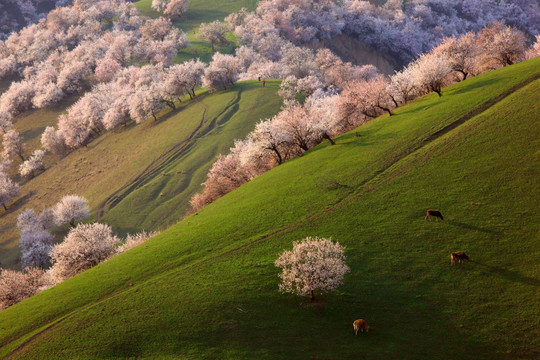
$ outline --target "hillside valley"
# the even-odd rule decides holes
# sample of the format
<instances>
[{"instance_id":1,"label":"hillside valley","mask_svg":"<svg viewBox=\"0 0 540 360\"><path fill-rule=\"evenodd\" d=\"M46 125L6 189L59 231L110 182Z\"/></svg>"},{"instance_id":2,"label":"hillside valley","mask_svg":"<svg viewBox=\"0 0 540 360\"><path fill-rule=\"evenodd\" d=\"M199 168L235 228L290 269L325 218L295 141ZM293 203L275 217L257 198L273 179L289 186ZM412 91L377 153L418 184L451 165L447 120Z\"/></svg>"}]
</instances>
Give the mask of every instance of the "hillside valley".
<instances>
[{"instance_id":1,"label":"hillside valley","mask_svg":"<svg viewBox=\"0 0 540 360\"><path fill-rule=\"evenodd\" d=\"M369 123L337 138L334 147L327 142L251 181L136 248L33 297L0 312L0 355L6 358L33 359L48 357L79 358L290 358L356 358L360 350L366 359L477 359L538 358L538 338L538 217L528 211L540 201L538 162L538 126L539 58L463 81L444 89L442 98L431 93ZM273 264L279 252L305 236L328 236L346 246L347 263L352 270L336 293L321 295L317 303L277 292L278 270ZM359 316L369 321L371 331L354 337L351 324ZM459 250L471 255L471 261L451 267L449 253ZM426 208L439 208L445 216L444 222L424 221Z\"/></svg>"}]
</instances>

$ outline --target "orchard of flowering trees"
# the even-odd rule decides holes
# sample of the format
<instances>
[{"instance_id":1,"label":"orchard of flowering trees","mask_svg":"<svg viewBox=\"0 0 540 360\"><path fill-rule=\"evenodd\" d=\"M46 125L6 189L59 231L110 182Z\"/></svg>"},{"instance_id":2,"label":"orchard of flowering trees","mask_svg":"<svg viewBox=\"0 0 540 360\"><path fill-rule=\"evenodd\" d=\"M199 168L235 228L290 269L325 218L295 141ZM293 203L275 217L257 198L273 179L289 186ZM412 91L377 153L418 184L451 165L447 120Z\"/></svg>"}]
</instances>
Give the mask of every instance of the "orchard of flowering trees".
<instances>
[{"instance_id":1,"label":"orchard of flowering trees","mask_svg":"<svg viewBox=\"0 0 540 360\"><path fill-rule=\"evenodd\" d=\"M110 81L121 68L137 62L157 64L169 66L173 57L181 49L189 45L185 34L180 30L172 26L171 21L164 18L150 19L141 17L133 5L122 0L105 0L97 1L75 0L72 7L59 7L51 11L46 19L12 34L4 41L0 42L0 79L9 75L19 77L0 98L0 111L14 116L33 107L38 108L46 107L59 101L67 95L78 93L89 87L93 79L102 82Z\"/></svg>"},{"instance_id":2,"label":"orchard of flowering trees","mask_svg":"<svg viewBox=\"0 0 540 360\"><path fill-rule=\"evenodd\" d=\"M288 75L282 83L280 93L285 100L284 109L273 118L261 121L244 141L237 141L229 154L220 155L209 171L202 192L194 196L191 201L192 210L196 211L268 170L302 153L326 140L334 144L333 138L385 113L391 116L393 108L432 91L443 97L442 87L478 74L532 57L539 49L537 43L527 51L523 32L499 22L493 22L477 33L471 32L443 39L440 45L421 55L406 67L389 78L377 74L377 69L370 65L361 67L343 62L328 49L320 49L315 53L289 44L283 51L283 57L280 62L281 74ZM255 64L259 56L241 47L236 58L243 64ZM296 102L297 94L303 94L308 97L304 104Z\"/></svg>"},{"instance_id":3,"label":"orchard of flowering trees","mask_svg":"<svg viewBox=\"0 0 540 360\"><path fill-rule=\"evenodd\" d=\"M26 209L19 213L17 224L20 234L19 246L21 250L21 264L24 271L0 270L0 310L10 306L57 284L86 270L108 259L131 249L158 234L144 231L134 234L128 234L126 238L122 239L115 235L109 225L98 223L85 224L76 222L88 219L89 213L86 199L72 195L63 197L53 208L47 208L38 214L32 209ZM61 226L67 223L71 225L69 231L63 240L55 244L52 230L56 226Z\"/></svg>"}]
</instances>

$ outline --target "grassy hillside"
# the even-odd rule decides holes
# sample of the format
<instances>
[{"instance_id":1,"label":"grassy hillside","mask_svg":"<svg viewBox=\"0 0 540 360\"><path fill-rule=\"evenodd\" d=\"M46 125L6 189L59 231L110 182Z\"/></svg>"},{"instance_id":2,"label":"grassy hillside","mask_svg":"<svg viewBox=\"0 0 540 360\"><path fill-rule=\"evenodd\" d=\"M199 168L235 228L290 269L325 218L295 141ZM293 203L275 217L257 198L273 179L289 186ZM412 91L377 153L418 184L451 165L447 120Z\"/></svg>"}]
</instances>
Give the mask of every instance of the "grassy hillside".
<instances>
[{"instance_id":1,"label":"grassy hillside","mask_svg":"<svg viewBox=\"0 0 540 360\"><path fill-rule=\"evenodd\" d=\"M0 216L0 261L4 266L14 266L20 251L15 246L19 235L15 225L18 214L25 208L33 208L37 211L54 205L63 195L74 193L84 196L89 200L92 210L121 233L130 232L142 229L151 230L163 229L176 222L185 214L190 197L199 190L209 168L218 154L227 152L235 139L242 138L253 129L259 119L273 116L280 108L281 100L277 93L280 81L270 80L264 90L257 81L239 82L235 89L210 95L204 93L195 101L184 101L176 111L163 113L158 122L150 121L138 126L133 125L104 135L85 148L77 150L60 161L51 157L46 165L47 171L24 184L20 197L9 209L7 213ZM56 123L58 114L62 112L67 104L60 104L55 108L33 112L17 120L15 127L24 137L29 149L38 148L41 134L46 126Z\"/></svg>"},{"instance_id":2,"label":"grassy hillside","mask_svg":"<svg viewBox=\"0 0 540 360\"><path fill-rule=\"evenodd\" d=\"M433 93L396 110L396 116L379 118L351 133L339 137L335 146L324 144L250 182L135 249L47 291L0 312L0 357L23 359L66 358L293 359L369 359L536 359L540 354L539 329L538 218L534 211L540 200L539 177L540 149L537 94L540 90L540 58L471 79L445 89L442 99ZM280 251L307 235L331 236L345 245L351 272L337 293L324 295L316 305L307 304L302 298L277 293L278 272L273 263ZM449 252L465 250L473 261L453 267L449 266ZM371 325L370 333L353 336L352 320L362 317ZM445 216L445 222L423 221L426 208L439 208Z\"/></svg>"}]
</instances>

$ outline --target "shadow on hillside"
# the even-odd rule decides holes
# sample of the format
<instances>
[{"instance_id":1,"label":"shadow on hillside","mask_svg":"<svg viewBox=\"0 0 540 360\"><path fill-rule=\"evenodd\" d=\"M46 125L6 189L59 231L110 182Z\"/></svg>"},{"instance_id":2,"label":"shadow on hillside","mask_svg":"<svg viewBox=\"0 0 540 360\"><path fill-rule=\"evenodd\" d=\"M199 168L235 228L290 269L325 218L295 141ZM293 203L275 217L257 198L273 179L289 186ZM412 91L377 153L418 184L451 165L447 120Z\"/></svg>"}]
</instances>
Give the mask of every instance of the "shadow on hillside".
<instances>
[{"instance_id":1,"label":"shadow on hillside","mask_svg":"<svg viewBox=\"0 0 540 360\"><path fill-rule=\"evenodd\" d=\"M479 88L483 88L499 81L496 79L486 79L482 81L477 81L473 84L468 84L462 88L451 93L453 95L465 93L470 92Z\"/></svg>"},{"instance_id":2,"label":"shadow on hillside","mask_svg":"<svg viewBox=\"0 0 540 360\"><path fill-rule=\"evenodd\" d=\"M37 192L35 191L30 191L29 193L24 196L19 198L13 203L9 206L8 207L7 211L4 211L4 209L0 207L3 211L0 213L0 217L3 214L13 213L19 210L27 203L30 198L34 196Z\"/></svg>"},{"instance_id":3,"label":"shadow on hillside","mask_svg":"<svg viewBox=\"0 0 540 360\"><path fill-rule=\"evenodd\" d=\"M520 282L520 283L537 287L540 287L540 279L529 277L522 274L516 271L508 270L497 266L485 264L477 261L471 260L473 262L481 266L486 268L489 273L497 275L507 280L514 282Z\"/></svg>"},{"instance_id":4,"label":"shadow on hillside","mask_svg":"<svg viewBox=\"0 0 540 360\"><path fill-rule=\"evenodd\" d=\"M446 222L450 225L460 227L465 229L477 231L490 234L496 235L500 235L500 233L496 231L488 229L483 228L476 226L464 223L457 221L450 220Z\"/></svg>"}]
</instances>

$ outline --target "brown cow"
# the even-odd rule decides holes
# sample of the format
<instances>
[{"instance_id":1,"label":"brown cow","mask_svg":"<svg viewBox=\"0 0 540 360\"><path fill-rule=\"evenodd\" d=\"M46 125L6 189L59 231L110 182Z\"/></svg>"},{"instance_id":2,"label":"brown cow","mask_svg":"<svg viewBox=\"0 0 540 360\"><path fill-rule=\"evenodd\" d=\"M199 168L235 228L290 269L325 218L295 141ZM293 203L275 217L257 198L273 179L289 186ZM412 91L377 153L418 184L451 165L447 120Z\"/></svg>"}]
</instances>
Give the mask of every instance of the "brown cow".
<instances>
[{"instance_id":1,"label":"brown cow","mask_svg":"<svg viewBox=\"0 0 540 360\"><path fill-rule=\"evenodd\" d=\"M437 219L440 218L443 222L444 220L442 213L438 210L432 209L428 209L426 215L425 220L428 219L432 220L431 219L432 216L436 217Z\"/></svg>"},{"instance_id":2,"label":"brown cow","mask_svg":"<svg viewBox=\"0 0 540 360\"><path fill-rule=\"evenodd\" d=\"M365 321L366 320L360 319L358 319L353 322L353 326L355 334L356 336L358 332L359 329L362 333L365 330L367 332L369 331L369 327Z\"/></svg>"},{"instance_id":3,"label":"brown cow","mask_svg":"<svg viewBox=\"0 0 540 360\"><path fill-rule=\"evenodd\" d=\"M460 263L465 260L469 261L469 257L466 253L459 251L461 252L452 252L450 256L451 258L451 265L454 265L456 261L456 260Z\"/></svg>"}]
</instances>

